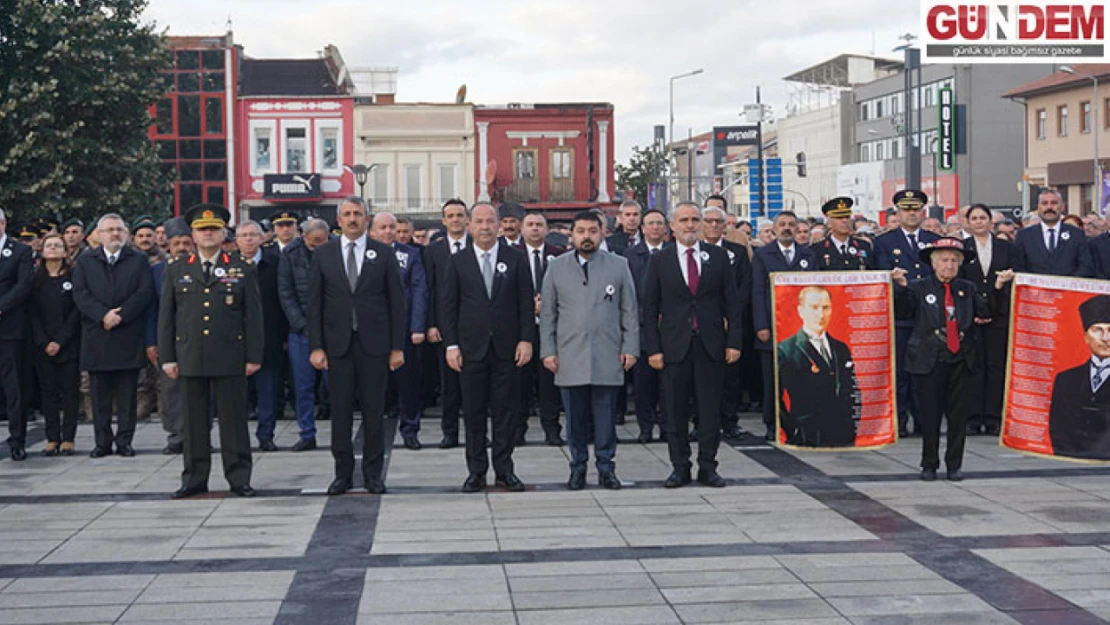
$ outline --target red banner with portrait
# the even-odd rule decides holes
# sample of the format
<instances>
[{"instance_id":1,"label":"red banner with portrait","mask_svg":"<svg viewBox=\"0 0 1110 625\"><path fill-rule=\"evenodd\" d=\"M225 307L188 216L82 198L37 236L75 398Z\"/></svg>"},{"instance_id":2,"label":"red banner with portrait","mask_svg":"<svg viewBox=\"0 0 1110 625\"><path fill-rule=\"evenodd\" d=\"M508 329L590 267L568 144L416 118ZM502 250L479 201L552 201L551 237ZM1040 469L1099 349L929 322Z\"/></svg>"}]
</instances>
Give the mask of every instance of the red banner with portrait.
<instances>
[{"instance_id":1,"label":"red banner with portrait","mask_svg":"<svg viewBox=\"0 0 1110 625\"><path fill-rule=\"evenodd\" d=\"M1007 372L1001 445L1019 451L1079 461L1110 461L1110 367L1110 281L1025 274L1016 274L1014 281L1010 322L1009 361Z\"/></svg>"},{"instance_id":2,"label":"red banner with portrait","mask_svg":"<svg viewBox=\"0 0 1110 625\"><path fill-rule=\"evenodd\" d=\"M812 272L772 274L777 414L776 441L783 446L802 449L873 449L897 442L896 384L894 366L894 326L890 272L868 272Z\"/></svg>"}]
</instances>

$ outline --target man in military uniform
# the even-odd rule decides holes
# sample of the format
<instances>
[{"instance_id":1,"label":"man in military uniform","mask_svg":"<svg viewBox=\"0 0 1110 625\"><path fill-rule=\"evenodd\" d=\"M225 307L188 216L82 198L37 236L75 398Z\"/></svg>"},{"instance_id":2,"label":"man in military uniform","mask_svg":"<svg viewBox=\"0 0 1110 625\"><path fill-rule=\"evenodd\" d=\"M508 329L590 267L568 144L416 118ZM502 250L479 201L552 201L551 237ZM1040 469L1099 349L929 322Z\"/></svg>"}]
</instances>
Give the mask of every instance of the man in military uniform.
<instances>
[{"instance_id":1,"label":"man in military uniform","mask_svg":"<svg viewBox=\"0 0 1110 625\"><path fill-rule=\"evenodd\" d=\"M280 251L284 252L285 248L297 238L297 225L300 221L300 217L296 212L290 211L284 211L279 213L271 218L271 224L274 229L274 236L271 241Z\"/></svg>"},{"instance_id":2,"label":"man in military uniform","mask_svg":"<svg viewBox=\"0 0 1110 625\"><path fill-rule=\"evenodd\" d=\"M899 227L877 237L874 247L876 267L881 270L903 269L909 281L919 280L932 275L932 267L921 259L920 252L938 239L937 235L922 228L923 208L928 202L928 196L920 190L907 189L896 192L891 199L897 209ZM908 351L908 343L913 330L913 320L900 319L895 321L899 436L906 437L910 434L908 427L911 414L914 422L914 434L918 434L923 426L921 419L921 408L913 376L906 370L906 355Z\"/></svg>"},{"instance_id":3,"label":"man in military uniform","mask_svg":"<svg viewBox=\"0 0 1110 625\"><path fill-rule=\"evenodd\" d=\"M166 267L159 311L158 350L163 369L172 380L180 376L184 407L184 468L181 488L172 495L176 500L207 492L211 461L209 422L209 404L214 400L220 424L220 442L225 476L233 493L245 497L255 496L250 481L252 463L250 439L246 419L247 377L260 370L264 347L262 304L255 267L241 256L220 251L230 213L218 205L202 204L189 209L185 218L192 228L197 251L189 256L172 260Z\"/></svg>"},{"instance_id":4,"label":"man in military uniform","mask_svg":"<svg viewBox=\"0 0 1110 625\"><path fill-rule=\"evenodd\" d=\"M863 239L852 236L852 213L853 199L848 197L834 197L822 206L828 229L828 236L822 241L814 243L811 247L818 257L818 266L820 271L838 271L869 270L875 268L875 260L871 244Z\"/></svg>"}]
</instances>

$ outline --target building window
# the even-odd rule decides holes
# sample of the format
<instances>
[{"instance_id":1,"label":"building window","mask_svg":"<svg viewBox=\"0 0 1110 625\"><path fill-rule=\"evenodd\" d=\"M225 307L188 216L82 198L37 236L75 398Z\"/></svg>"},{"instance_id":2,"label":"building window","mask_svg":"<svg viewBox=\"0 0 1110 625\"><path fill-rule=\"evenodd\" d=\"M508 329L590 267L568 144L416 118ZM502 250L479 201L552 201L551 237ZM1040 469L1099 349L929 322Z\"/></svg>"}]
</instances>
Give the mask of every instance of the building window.
<instances>
[{"instance_id":1,"label":"building window","mask_svg":"<svg viewBox=\"0 0 1110 625\"><path fill-rule=\"evenodd\" d=\"M286 159L284 168L287 173L308 173L308 165L306 161L307 151L307 135L306 128L302 127L291 127L285 129L285 153Z\"/></svg>"},{"instance_id":2,"label":"building window","mask_svg":"<svg viewBox=\"0 0 1110 625\"><path fill-rule=\"evenodd\" d=\"M514 156L514 179L532 179L536 178L536 150L517 150Z\"/></svg>"},{"instance_id":3,"label":"building window","mask_svg":"<svg viewBox=\"0 0 1110 625\"><path fill-rule=\"evenodd\" d=\"M322 149L322 157L321 161L323 169L338 169L338 130L334 128L324 128L321 135Z\"/></svg>"},{"instance_id":4,"label":"building window","mask_svg":"<svg viewBox=\"0 0 1110 625\"><path fill-rule=\"evenodd\" d=\"M904 141L901 137L894 140L892 145L893 151L892 158L896 159L903 158L904 154L904 148L903 150Z\"/></svg>"},{"instance_id":5,"label":"building window","mask_svg":"<svg viewBox=\"0 0 1110 625\"><path fill-rule=\"evenodd\" d=\"M217 97L209 97L204 100L205 134L223 134L223 103L221 98Z\"/></svg>"},{"instance_id":6,"label":"building window","mask_svg":"<svg viewBox=\"0 0 1110 625\"><path fill-rule=\"evenodd\" d=\"M438 186L438 193L437 204L441 204L447 200L456 197L456 166L453 164L441 164L437 166Z\"/></svg>"},{"instance_id":7,"label":"building window","mask_svg":"<svg viewBox=\"0 0 1110 625\"><path fill-rule=\"evenodd\" d=\"M1068 133L1067 131L1068 121L1068 109L1066 105L1062 105L1057 107L1058 136L1062 137L1066 137Z\"/></svg>"},{"instance_id":8,"label":"building window","mask_svg":"<svg viewBox=\"0 0 1110 625\"><path fill-rule=\"evenodd\" d=\"M559 180L571 179L573 176L572 151L568 149L558 149L552 151L552 179Z\"/></svg>"},{"instance_id":9,"label":"building window","mask_svg":"<svg viewBox=\"0 0 1110 625\"><path fill-rule=\"evenodd\" d=\"M1104 129L1110 129L1110 98L1104 99Z\"/></svg>"},{"instance_id":10,"label":"building window","mask_svg":"<svg viewBox=\"0 0 1110 625\"><path fill-rule=\"evenodd\" d=\"M1080 125L1081 123L1080 131L1084 134L1089 134L1091 131L1091 122L1092 124L1091 115L1092 113L1090 101L1085 101L1081 103L1081 116Z\"/></svg>"},{"instance_id":11,"label":"building window","mask_svg":"<svg viewBox=\"0 0 1110 625\"><path fill-rule=\"evenodd\" d=\"M870 162L870 148L869 144L864 143L859 145L859 162Z\"/></svg>"},{"instance_id":12,"label":"building window","mask_svg":"<svg viewBox=\"0 0 1110 625\"><path fill-rule=\"evenodd\" d=\"M869 109L868 102L864 102L859 104L859 121L868 121L869 117L868 116Z\"/></svg>"},{"instance_id":13,"label":"building window","mask_svg":"<svg viewBox=\"0 0 1110 625\"><path fill-rule=\"evenodd\" d=\"M883 103L884 103L882 99L875 101L876 110L875 111L875 118L882 118L884 113L883 108Z\"/></svg>"},{"instance_id":14,"label":"building window","mask_svg":"<svg viewBox=\"0 0 1110 625\"><path fill-rule=\"evenodd\" d=\"M405 206L409 209L418 209L422 207L421 188L421 165L404 165L404 172L405 196Z\"/></svg>"},{"instance_id":15,"label":"building window","mask_svg":"<svg viewBox=\"0 0 1110 625\"><path fill-rule=\"evenodd\" d=\"M929 85L925 87L925 107L929 107L934 105L935 103L936 92L935 85Z\"/></svg>"},{"instance_id":16,"label":"building window","mask_svg":"<svg viewBox=\"0 0 1110 625\"><path fill-rule=\"evenodd\" d=\"M374 167L370 179L372 204L379 206L387 206L390 204L389 197L389 175L388 164L380 163Z\"/></svg>"},{"instance_id":17,"label":"building window","mask_svg":"<svg viewBox=\"0 0 1110 625\"><path fill-rule=\"evenodd\" d=\"M885 156L884 153L885 152L884 147L885 147L883 142L878 142L875 147L876 148L875 153L875 159L879 161L883 161Z\"/></svg>"},{"instance_id":18,"label":"building window","mask_svg":"<svg viewBox=\"0 0 1110 625\"><path fill-rule=\"evenodd\" d=\"M251 125L251 175L258 176L275 171L273 159L273 144L274 130L273 126L261 126Z\"/></svg>"},{"instance_id":19,"label":"building window","mask_svg":"<svg viewBox=\"0 0 1110 625\"><path fill-rule=\"evenodd\" d=\"M1044 108L1037 111L1037 139L1046 139L1047 135L1047 112Z\"/></svg>"}]
</instances>

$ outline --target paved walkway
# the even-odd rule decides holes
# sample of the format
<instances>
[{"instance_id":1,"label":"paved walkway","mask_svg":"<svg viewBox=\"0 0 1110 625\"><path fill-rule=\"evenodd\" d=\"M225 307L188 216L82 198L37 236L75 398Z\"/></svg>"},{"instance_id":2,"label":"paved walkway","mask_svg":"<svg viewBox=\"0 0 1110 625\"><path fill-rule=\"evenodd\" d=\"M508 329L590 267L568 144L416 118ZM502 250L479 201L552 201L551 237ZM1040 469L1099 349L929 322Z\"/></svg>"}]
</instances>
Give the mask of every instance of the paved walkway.
<instances>
[{"instance_id":1,"label":"paved walkway","mask_svg":"<svg viewBox=\"0 0 1110 625\"><path fill-rule=\"evenodd\" d=\"M136 458L90 459L91 426L80 426L76 458L41 458L41 429L32 431L31 460L0 464L0 623L161 623L268 625L498 625L723 623L773 625L1081 625L1110 622L1110 467L1081 466L1011 454L986 437L969 439L964 483L921 483L916 477L920 438L877 452L796 454L774 449L753 438L720 451L721 473L731 484L725 489L661 487L669 471L664 444L635 444L635 426L622 427L617 470L627 487L614 493L592 485L583 492L566 492L567 451L534 441L514 454L528 493L459 494L465 473L462 449L436 450L438 421L426 422L425 449L415 452L395 446L388 463L388 496L322 497L333 467L327 449L297 454L287 451L255 456L256 499L225 498L223 491L179 503L166 498L179 485L180 459L159 454L164 438L157 422L139 426ZM285 450L296 440L295 423L282 420L277 441ZM210 486L226 488L218 472ZM329 440L325 421L318 440ZM543 436L537 422L529 437Z\"/></svg>"}]
</instances>

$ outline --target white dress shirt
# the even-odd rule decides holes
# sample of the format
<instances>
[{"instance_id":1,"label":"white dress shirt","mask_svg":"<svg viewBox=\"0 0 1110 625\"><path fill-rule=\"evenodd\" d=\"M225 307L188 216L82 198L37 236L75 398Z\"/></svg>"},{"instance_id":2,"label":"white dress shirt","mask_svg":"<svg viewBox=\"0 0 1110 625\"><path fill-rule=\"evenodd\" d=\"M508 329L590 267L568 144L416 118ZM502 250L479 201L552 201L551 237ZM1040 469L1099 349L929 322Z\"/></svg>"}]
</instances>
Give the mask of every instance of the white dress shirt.
<instances>
[{"instance_id":1,"label":"white dress shirt","mask_svg":"<svg viewBox=\"0 0 1110 625\"><path fill-rule=\"evenodd\" d=\"M364 235L353 241L355 247L356 269L356 277L360 273L363 260L367 246L367 237ZM347 266L347 258L349 254L349 250L352 240L345 236L340 240L342 241L341 252L341 259L346 276Z\"/></svg>"},{"instance_id":2,"label":"white dress shirt","mask_svg":"<svg viewBox=\"0 0 1110 625\"><path fill-rule=\"evenodd\" d=\"M837 251L843 255L848 254L848 248L851 247L850 242L851 241L850 237L845 239L844 241L839 240L835 235L830 235L829 239L832 244L836 247Z\"/></svg>"},{"instance_id":3,"label":"white dress shirt","mask_svg":"<svg viewBox=\"0 0 1110 625\"><path fill-rule=\"evenodd\" d=\"M467 236L465 233L461 238L457 239L453 238L449 235L446 237L448 244L449 251L452 255L461 250L465 248L467 243ZM456 242L461 243L456 249Z\"/></svg>"},{"instance_id":4,"label":"white dress shirt","mask_svg":"<svg viewBox=\"0 0 1110 625\"><path fill-rule=\"evenodd\" d=\"M1046 250L1051 249L1050 245L1049 234L1050 230L1055 231L1055 243L1058 248L1061 242L1060 236L1062 231L1062 222L1058 222L1053 226L1049 226L1045 223L1041 221L1042 232L1042 236Z\"/></svg>"},{"instance_id":5,"label":"white dress shirt","mask_svg":"<svg viewBox=\"0 0 1110 625\"><path fill-rule=\"evenodd\" d=\"M692 249L694 252L693 256L697 265L699 278L702 272L701 270L702 264L701 253L698 241L691 247L687 247L676 240L675 245L677 250L679 265L685 282L689 287L689 277L687 267L687 250Z\"/></svg>"},{"instance_id":6,"label":"white dress shirt","mask_svg":"<svg viewBox=\"0 0 1110 625\"><path fill-rule=\"evenodd\" d=\"M546 262L544 255L544 251L543 247L534 247L529 244L525 244L525 250L527 254L527 260L532 279L537 292L539 291L542 285L538 283L535 268L535 252L539 252L542 263Z\"/></svg>"},{"instance_id":7,"label":"white dress shirt","mask_svg":"<svg viewBox=\"0 0 1110 625\"><path fill-rule=\"evenodd\" d=\"M119 260L119 257L122 250L115 252L114 254L109 252L105 248L104 252L107 260L110 265L113 264Z\"/></svg>"},{"instance_id":8,"label":"white dress shirt","mask_svg":"<svg viewBox=\"0 0 1110 625\"><path fill-rule=\"evenodd\" d=\"M784 247L780 242L776 242L783 256L789 260L789 264L793 265L793 261L797 259L797 245L792 244L792 245L788 247Z\"/></svg>"},{"instance_id":9,"label":"white dress shirt","mask_svg":"<svg viewBox=\"0 0 1110 625\"><path fill-rule=\"evenodd\" d=\"M497 271L496 267L499 247L499 242L495 239L493 247L492 246L488 252L481 250L476 244L474 247L474 251L480 276L481 275L483 262L482 259L484 255L488 253L490 256L490 263L495 275Z\"/></svg>"},{"instance_id":10,"label":"white dress shirt","mask_svg":"<svg viewBox=\"0 0 1110 625\"><path fill-rule=\"evenodd\" d=\"M816 335L812 333L807 329L803 327L803 330L818 354L820 354L828 360L829 364L831 364L831 349L827 340L827 333Z\"/></svg>"}]
</instances>

